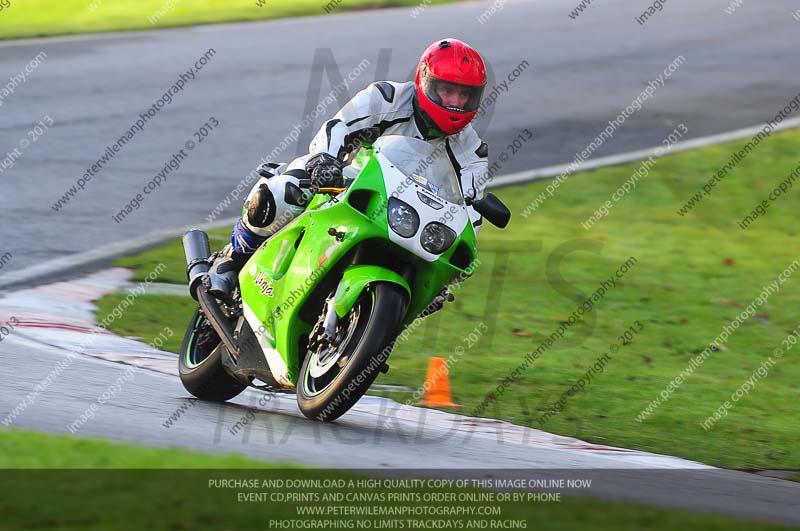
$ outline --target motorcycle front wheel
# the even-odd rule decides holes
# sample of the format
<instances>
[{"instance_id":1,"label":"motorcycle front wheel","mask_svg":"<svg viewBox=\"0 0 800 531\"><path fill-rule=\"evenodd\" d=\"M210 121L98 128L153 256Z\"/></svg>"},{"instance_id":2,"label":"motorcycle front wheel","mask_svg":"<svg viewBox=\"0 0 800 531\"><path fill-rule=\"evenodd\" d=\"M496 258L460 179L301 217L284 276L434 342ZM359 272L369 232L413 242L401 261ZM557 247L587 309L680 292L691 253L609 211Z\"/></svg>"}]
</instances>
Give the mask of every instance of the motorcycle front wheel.
<instances>
[{"instance_id":1,"label":"motorcycle front wheel","mask_svg":"<svg viewBox=\"0 0 800 531\"><path fill-rule=\"evenodd\" d=\"M364 394L376 378L387 359L403 318L406 295L400 286L392 283L377 282L365 289L349 313L338 321L336 339L331 345L308 351L301 368L297 388L297 400L301 412L310 419L326 422L333 421L349 410Z\"/></svg>"}]
</instances>

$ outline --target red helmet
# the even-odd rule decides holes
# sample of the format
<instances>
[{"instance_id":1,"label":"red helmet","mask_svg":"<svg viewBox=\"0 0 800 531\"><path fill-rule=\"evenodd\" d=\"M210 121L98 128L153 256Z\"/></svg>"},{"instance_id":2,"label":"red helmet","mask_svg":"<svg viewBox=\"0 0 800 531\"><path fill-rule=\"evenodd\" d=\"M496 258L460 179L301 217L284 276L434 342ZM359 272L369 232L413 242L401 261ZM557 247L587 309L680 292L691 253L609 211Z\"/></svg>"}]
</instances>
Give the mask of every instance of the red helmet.
<instances>
[{"instance_id":1,"label":"red helmet","mask_svg":"<svg viewBox=\"0 0 800 531\"><path fill-rule=\"evenodd\" d=\"M460 40L449 38L431 44L422 54L416 72L415 82L418 105L423 112L427 114L439 130L448 135L456 133L468 125L475 117L481 101L486 82L485 64L475 49Z\"/></svg>"}]
</instances>

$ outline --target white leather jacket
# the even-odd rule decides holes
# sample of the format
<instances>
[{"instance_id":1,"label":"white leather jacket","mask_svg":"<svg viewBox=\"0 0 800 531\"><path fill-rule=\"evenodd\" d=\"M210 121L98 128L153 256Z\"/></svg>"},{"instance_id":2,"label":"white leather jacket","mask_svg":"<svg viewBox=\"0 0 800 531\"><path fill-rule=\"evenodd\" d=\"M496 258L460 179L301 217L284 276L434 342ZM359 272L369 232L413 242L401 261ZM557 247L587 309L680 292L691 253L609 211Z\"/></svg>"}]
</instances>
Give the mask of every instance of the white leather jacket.
<instances>
[{"instance_id":1,"label":"white leather jacket","mask_svg":"<svg viewBox=\"0 0 800 531\"><path fill-rule=\"evenodd\" d=\"M425 137L426 124L414 111L413 101L415 90L414 82L401 83L386 81L373 83L355 95L334 117L323 124L320 130L312 140L309 147L310 156L324 151L341 160L354 148L353 142L365 129L378 128L381 135L404 135L428 141L435 147L442 145L460 179L462 191L465 196L483 197L484 190L488 175L488 146L479 137L471 125L452 135L435 138ZM470 207L470 218L477 233L482 222L481 216Z\"/></svg>"}]
</instances>

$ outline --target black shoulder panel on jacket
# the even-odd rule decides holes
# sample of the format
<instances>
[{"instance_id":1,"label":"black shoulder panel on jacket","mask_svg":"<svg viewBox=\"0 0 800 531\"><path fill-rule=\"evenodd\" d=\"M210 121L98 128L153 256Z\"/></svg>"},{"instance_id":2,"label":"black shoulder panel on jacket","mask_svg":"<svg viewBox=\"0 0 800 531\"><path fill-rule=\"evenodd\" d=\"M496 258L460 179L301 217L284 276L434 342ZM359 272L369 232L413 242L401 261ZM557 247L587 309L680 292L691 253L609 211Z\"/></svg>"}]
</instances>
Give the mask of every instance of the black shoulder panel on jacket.
<instances>
[{"instance_id":1,"label":"black shoulder panel on jacket","mask_svg":"<svg viewBox=\"0 0 800 531\"><path fill-rule=\"evenodd\" d=\"M341 119L332 119L327 122L326 127L327 145L330 146L331 140L331 131L333 127L339 123L341 123Z\"/></svg>"},{"instance_id":2,"label":"black shoulder panel on jacket","mask_svg":"<svg viewBox=\"0 0 800 531\"><path fill-rule=\"evenodd\" d=\"M487 158L488 156L488 145L486 142L482 142L478 149L475 152L476 155L481 158Z\"/></svg>"},{"instance_id":3,"label":"black shoulder panel on jacket","mask_svg":"<svg viewBox=\"0 0 800 531\"><path fill-rule=\"evenodd\" d=\"M378 89L381 93L384 99L389 103L393 102L395 94L395 88L390 83L383 81L378 82L373 83Z\"/></svg>"}]
</instances>

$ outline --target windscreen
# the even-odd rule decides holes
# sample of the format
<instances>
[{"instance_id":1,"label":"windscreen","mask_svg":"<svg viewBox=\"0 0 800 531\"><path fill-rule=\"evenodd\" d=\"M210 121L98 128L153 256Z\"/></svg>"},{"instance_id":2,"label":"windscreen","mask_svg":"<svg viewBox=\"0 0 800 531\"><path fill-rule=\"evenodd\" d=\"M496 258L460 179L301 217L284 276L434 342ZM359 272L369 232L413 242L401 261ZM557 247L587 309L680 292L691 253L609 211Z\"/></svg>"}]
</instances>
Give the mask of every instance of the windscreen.
<instances>
[{"instance_id":1,"label":"windscreen","mask_svg":"<svg viewBox=\"0 0 800 531\"><path fill-rule=\"evenodd\" d=\"M385 157L399 170L408 177L437 196L452 203L463 205L464 199L461 190L459 179L447 155L444 141L435 146L428 142L410 137L395 135L389 135L378 139L374 144L381 154Z\"/></svg>"}]
</instances>

